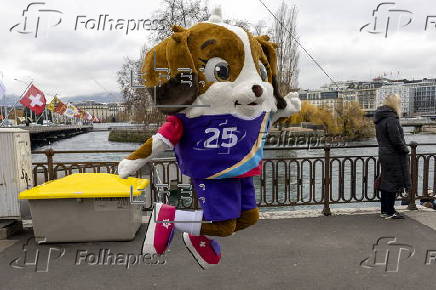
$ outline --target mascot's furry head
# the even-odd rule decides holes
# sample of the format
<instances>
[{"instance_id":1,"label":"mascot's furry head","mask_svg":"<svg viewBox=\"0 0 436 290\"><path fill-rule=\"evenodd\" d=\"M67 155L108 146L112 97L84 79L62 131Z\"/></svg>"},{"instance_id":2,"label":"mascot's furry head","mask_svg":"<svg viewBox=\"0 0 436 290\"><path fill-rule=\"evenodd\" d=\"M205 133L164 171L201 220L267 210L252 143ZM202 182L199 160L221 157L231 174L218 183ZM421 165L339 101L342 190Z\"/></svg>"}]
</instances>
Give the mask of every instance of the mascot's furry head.
<instances>
[{"instance_id":1,"label":"mascot's furry head","mask_svg":"<svg viewBox=\"0 0 436 290\"><path fill-rule=\"evenodd\" d=\"M278 90L277 75L276 44L269 41L269 36L254 36L240 27L229 25L222 22L220 9L215 9L209 21L197 24L188 29L178 26L172 28L174 33L153 48L147 53L142 70L146 87L150 90L160 111L166 114L171 114L182 111L188 117L195 117L203 115L230 114L243 118L251 119L257 116L262 112L272 112L284 109L288 105Z\"/></svg>"}]
</instances>

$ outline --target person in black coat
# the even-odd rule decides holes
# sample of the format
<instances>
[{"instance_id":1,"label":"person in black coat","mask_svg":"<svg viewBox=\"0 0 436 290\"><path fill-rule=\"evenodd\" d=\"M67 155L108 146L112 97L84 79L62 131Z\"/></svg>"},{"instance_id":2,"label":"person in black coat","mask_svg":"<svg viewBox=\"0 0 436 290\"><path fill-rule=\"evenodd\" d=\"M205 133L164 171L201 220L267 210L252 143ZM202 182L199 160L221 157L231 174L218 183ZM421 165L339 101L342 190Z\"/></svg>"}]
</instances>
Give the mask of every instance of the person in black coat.
<instances>
[{"instance_id":1,"label":"person in black coat","mask_svg":"<svg viewBox=\"0 0 436 290\"><path fill-rule=\"evenodd\" d=\"M374 121L376 130L376 136L379 147L379 161L381 165L381 180L379 188L381 192L381 216L385 218L401 219L405 217L398 213L394 207L396 197L398 193L404 190L408 191L411 186L411 180L409 166L408 147L405 142L404 133L399 121L399 117L401 114L401 101L399 96L393 94L386 97L383 106L378 107L374 117Z\"/></svg>"}]
</instances>

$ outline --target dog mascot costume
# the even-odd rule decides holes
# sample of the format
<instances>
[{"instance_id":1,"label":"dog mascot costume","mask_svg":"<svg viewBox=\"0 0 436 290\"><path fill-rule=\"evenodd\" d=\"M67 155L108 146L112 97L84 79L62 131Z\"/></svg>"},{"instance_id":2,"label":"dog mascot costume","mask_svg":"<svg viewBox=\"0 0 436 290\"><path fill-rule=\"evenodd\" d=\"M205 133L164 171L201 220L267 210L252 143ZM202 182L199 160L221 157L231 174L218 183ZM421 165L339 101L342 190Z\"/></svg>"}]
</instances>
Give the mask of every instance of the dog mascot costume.
<instances>
[{"instance_id":1,"label":"dog mascot costume","mask_svg":"<svg viewBox=\"0 0 436 290\"><path fill-rule=\"evenodd\" d=\"M220 245L209 236L229 236L256 223L259 217L252 176L260 175L264 141L271 125L280 118L286 118L300 110L301 105L297 93L291 93L285 97L280 96L277 80L276 44L269 41L269 36L254 36L240 27L223 23L218 8L207 22L199 23L188 29L176 25L172 29L174 33L153 48L147 53L142 69L145 85L156 98L156 104L163 113L167 114L166 121L152 137L119 164L118 171L121 178L132 175L160 152L170 148L174 149L178 164L183 174L190 177L202 209L196 211L178 210L172 206L160 203L156 204L149 223L143 247L143 253L163 254L168 247L176 230L182 232L185 245L203 269L219 263L221 256ZM169 221L164 223L154 221Z\"/></svg>"}]
</instances>

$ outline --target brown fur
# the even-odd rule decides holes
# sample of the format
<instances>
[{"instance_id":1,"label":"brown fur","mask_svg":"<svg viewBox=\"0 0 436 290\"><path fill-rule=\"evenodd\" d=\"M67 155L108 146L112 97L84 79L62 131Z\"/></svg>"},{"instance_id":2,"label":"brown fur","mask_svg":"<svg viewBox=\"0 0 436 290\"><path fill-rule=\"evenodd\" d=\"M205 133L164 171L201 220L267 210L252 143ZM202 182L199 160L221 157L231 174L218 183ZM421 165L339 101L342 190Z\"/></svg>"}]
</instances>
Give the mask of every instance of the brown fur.
<instances>
[{"instance_id":1,"label":"brown fur","mask_svg":"<svg viewBox=\"0 0 436 290\"><path fill-rule=\"evenodd\" d=\"M260 44L263 51L267 58L271 74L270 77L272 79L268 80L272 83L275 99L276 97L277 105L278 109L284 109L286 106L286 102L282 96L279 87L277 79L278 70L277 69L277 57L276 53L277 45L276 43L269 42L269 37L265 35L263 36L256 37L256 39Z\"/></svg>"},{"instance_id":2,"label":"brown fur","mask_svg":"<svg viewBox=\"0 0 436 290\"><path fill-rule=\"evenodd\" d=\"M235 33L221 26L210 23L200 23L188 29L178 26L173 27L174 34L157 45L147 53L142 68L145 85L153 96L155 95L154 87L156 87L156 105L167 105L167 107L158 107L162 112L167 114L176 113L185 107L170 105L189 105L193 103L198 95L204 93L214 82L207 82L202 71L206 61L213 57L220 57L228 62L230 69L230 76L228 81L232 82L237 78L244 64L244 50L243 43ZM268 69L268 80L272 85L279 110L287 106L280 93L277 81L277 59L275 51L277 47L276 43L269 42L269 36L262 36L254 37L249 33L249 37L252 55L258 71L259 71L259 61ZM181 81L189 81L189 72L181 72L180 68L188 68L192 70L192 86ZM169 68L169 73L160 69Z\"/></svg>"},{"instance_id":3,"label":"brown fur","mask_svg":"<svg viewBox=\"0 0 436 290\"><path fill-rule=\"evenodd\" d=\"M253 225L258 221L259 217L259 210L258 208L254 208L254 209L247 210L242 212L240 218L237 219L237 222L235 231L238 231L246 228Z\"/></svg>"},{"instance_id":4,"label":"brown fur","mask_svg":"<svg viewBox=\"0 0 436 290\"><path fill-rule=\"evenodd\" d=\"M234 219L223 221L202 224L200 234L203 235L218 236L222 236L222 237L231 235L233 232L237 231L242 230L254 224L258 221L259 217L259 209L255 208L249 210L243 211L238 219Z\"/></svg>"},{"instance_id":5,"label":"brown fur","mask_svg":"<svg viewBox=\"0 0 436 290\"><path fill-rule=\"evenodd\" d=\"M235 230L236 228L236 219L230 219L232 220L221 221L209 223L204 223L202 224L200 234L203 235L215 236L219 236L223 237L231 235Z\"/></svg>"},{"instance_id":6,"label":"brown fur","mask_svg":"<svg viewBox=\"0 0 436 290\"><path fill-rule=\"evenodd\" d=\"M150 155L152 151L152 138L148 138L144 144L139 148L128 156L126 159L130 160L143 159L149 156L151 156Z\"/></svg>"}]
</instances>

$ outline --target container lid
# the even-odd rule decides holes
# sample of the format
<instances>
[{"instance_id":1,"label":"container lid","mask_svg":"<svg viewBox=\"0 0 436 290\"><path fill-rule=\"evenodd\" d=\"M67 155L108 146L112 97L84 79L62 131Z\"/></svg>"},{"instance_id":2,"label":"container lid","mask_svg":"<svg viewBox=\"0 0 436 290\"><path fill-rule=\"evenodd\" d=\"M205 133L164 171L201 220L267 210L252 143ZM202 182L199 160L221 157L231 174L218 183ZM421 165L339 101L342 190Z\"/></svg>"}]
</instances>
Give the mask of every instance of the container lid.
<instances>
[{"instance_id":1,"label":"container lid","mask_svg":"<svg viewBox=\"0 0 436 290\"><path fill-rule=\"evenodd\" d=\"M43 184L22 192L19 195L19 199L49 199L72 198L95 198L104 197L108 198L113 197L130 197L130 187L133 186L133 195L136 196L141 195L142 191L139 190L146 188L149 184L149 180L130 177L126 179L122 179L118 175L106 173L75 173L59 179L47 182Z\"/></svg>"}]
</instances>

